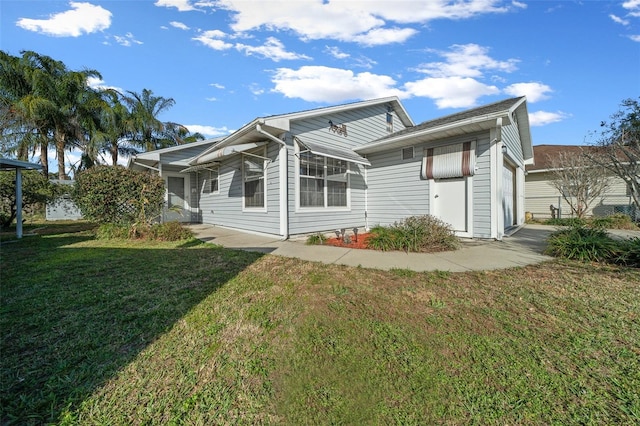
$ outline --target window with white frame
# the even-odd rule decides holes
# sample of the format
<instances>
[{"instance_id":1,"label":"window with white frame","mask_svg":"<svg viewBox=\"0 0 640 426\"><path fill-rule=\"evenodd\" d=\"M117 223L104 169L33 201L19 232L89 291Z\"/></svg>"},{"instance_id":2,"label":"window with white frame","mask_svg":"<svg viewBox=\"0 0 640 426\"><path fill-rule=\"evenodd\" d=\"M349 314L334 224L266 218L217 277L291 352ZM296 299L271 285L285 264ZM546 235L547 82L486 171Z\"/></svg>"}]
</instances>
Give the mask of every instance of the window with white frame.
<instances>
[{"instance_id":1,"label":"window with white frame","mask_svg":"<svg viewBox=\"0 0 640 426\"><path fill-rule=\"evenodd\" d=\"M209 169L211 170L206 170L204 174L204 178L203 193L217 193L219 189L219 175L218 170Z\"/></svg>"},{"instance_id":2,"label":"window with white frame","mask_svg":"<svg viewBox=\"0 0 640 426\"><path fill-rule=\"evenodd\" d=\"M321 156L308 151L302 151L299 155L299 200L301 208L314 207L324 208L327 207L344 207L348 206L348 180L349 166L347 161Z\"/></svg>"},{"instance_id":3,"label":"window with white frame","mask_svg":"<svg viewBox=\"0 0 640 426\"><path fill-rule=\"evenodd\" d=\"M265 161L260 154L263 154L263 150L257 153L249 153L243 154L243 175L244 197L244 208L265 208L265 169L264 165Z\"/></svg>"}]
</instances>

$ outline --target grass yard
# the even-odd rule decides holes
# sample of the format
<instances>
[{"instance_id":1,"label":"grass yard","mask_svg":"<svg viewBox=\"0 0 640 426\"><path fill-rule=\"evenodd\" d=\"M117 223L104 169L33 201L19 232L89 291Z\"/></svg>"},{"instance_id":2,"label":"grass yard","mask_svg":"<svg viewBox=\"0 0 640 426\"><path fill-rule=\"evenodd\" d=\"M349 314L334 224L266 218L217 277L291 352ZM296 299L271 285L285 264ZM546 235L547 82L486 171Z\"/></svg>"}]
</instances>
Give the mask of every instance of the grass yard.
<instances>
[{"instance_id":1,"label":"grass yard","mask_svg":"<svg viewBox=\"0 0 640 426\"><path fill-rule=\"evenodd\" d=\"M532 267L473 273L416 273L406 270L380 271L312 263L298 260L223 249L193 241L170 243L96 240L85 225L61 225L38 230L41 235L3 244L0 250L1 272L0 423L7 424L383 424L639 424L640 420L640 270L560 261Z\"/></svg>"}]
</instances>

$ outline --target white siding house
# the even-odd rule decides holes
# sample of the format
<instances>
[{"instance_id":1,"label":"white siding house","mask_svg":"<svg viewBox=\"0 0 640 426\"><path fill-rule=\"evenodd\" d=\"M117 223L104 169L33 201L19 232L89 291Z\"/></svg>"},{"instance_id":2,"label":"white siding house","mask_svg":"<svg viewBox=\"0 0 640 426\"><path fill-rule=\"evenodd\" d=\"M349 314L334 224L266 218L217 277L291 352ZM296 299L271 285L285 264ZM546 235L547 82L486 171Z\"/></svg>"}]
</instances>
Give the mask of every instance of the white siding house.
<instances>
[{"instance_id":1,"label":"white siding house","mask_svg":"<svg viewBox=\"0 0 640 426\"><path fill-rule=\"evenodd\" d=\"M525 210L535 219L547 219L552 217L552 206L556 216L567 217L573 217L574 215L569 205L560 192L551 182L553 178L552 160L561 155L581 155L583 149L591 149L587 146L567 145L539 145L534 147L534 154L535 164L527 166ZM586 212L586 216L605 216L617 213L624 213L634 217L633 201L628 187L624 181L618 177L612 176L609 179L609 187L590 207Z\"/></svg>"},{"instance_id":2,"label":"white siding house","mask_svg":"<svg viewBox=\"0 0 640 426\"><path fill-rule=\"evenodd\" d=\"M281 236L331 231L343 228L368 228L378 224L386 225L413 215L433 214L453 225L460 236L500 239L508 230L524 223L524 165L533 158L525 98L515 98L415 125L397 97L384 98L255 119L227 137L141 154L130 161L130 167L153 170L166 178L168 210L164 218L204 223ZM182 215L172 217L176 205L183 209Z\"/></svg>"}]
</instances>

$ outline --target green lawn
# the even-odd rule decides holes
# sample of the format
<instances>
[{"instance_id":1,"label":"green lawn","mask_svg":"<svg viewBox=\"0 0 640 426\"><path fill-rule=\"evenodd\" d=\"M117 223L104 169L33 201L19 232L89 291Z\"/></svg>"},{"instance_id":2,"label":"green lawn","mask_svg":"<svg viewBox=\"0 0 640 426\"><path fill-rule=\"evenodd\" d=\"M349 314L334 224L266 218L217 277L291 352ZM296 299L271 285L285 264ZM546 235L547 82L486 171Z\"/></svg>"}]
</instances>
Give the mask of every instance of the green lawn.
<instances>
[{"instance_id":1,"label":"green lawn","mask_svg":"<svg viewBox=\"0 0 640 426\"><path fill-rule=\"evenodd\" d=\"M473 273L416 273L406 270L380 271L323 264L224 249L196 242L160 243L94 240L92 230L83 225L59 225L35 231L44 234L4 243L0 249L1 273L0 424L359 424L638 424L640 420L640 270L569 262L554 262L525 268Z\"/></svg>"}]
</instances>

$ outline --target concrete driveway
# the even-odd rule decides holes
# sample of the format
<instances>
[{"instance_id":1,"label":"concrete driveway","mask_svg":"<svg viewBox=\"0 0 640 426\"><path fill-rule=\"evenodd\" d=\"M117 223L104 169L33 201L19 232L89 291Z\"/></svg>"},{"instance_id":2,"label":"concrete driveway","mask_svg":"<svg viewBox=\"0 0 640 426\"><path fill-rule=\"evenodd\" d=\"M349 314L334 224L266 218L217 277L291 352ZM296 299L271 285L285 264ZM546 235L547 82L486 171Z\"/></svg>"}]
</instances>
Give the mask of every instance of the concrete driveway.
<instances>
[{"instance_id":1,"label":"concrete driveway","mask_svg":"<svg viewBox=\"0 0 640 426\"><path fill-rule=\"evenodd\" d=\"M384 252L314 245L306 245L304 240L290 240L282 241L275 237L260 235L204 224L189 225L196 237L206 242L216 244L227 248L247 250L326 263L387 270L395 268L408 269L419 272L436 270L456 272L501 269L540 263L553 258L542 254L545 247L545 240L556 228L542 225L527 225L501 241L475 240L463 240L463 247L456 251L424 254L420 253Z\"/></svg>"}]
</instances>

